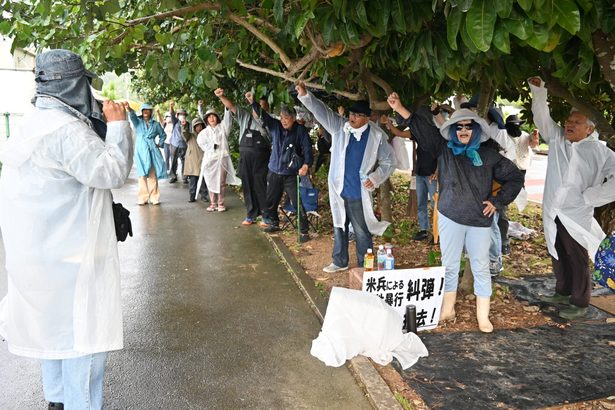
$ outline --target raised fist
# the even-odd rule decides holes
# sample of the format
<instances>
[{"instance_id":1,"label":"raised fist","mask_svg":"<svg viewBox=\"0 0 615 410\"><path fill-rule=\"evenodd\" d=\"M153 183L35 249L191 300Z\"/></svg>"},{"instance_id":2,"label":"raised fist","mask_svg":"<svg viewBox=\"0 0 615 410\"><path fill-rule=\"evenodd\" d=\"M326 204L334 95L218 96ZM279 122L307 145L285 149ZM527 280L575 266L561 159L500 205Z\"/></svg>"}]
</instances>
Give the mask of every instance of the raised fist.
<instances>
[{"instance_id":1,"label":"raised fist","mask_svg":"<svg viewBox=\"0 0 615 410\"><path fill-rule=\"evenodd\" d=\"M103 112L107 122L121 121L126 120L127 102L121 103L117 103L113 101L109 100L105 100L103 103Z\"/></svg>"},{"instance_id":2,"label":"raised fist","mask_svg":"<svg viewBox=\"0 0 615 410\"><path fill-rule=\"evenodd\" d=\"M397 93L393 92L388 96L387 101L387 102L391 108L395 111L402 106L399 96Z\"/></svg>"},{"instance_id":3,"label":"raised fist","mask_svg":"<svg viewBox=\"0 0 615 410\"><path fill-rule=\"evenodd\" d=\"M250 91L249 91L245 93L245 96L249 103L252 104L254 101L253 93Z\"/></svg>"},{"instance_id":4,"label":"raised fist","mask_svg":"<svg viewBox=\"0 0 615 410\"><path fill-rule=\"evenodd\" d=\"M307 94L307 92L305 86L303 82L298 82L295 87L296 92L297 90L298 96L303 96Z\"/></svg>"},{"instance_id":5,"label":"raised fist","mask_svg":"<svg viewBox=\"0 0 615 410\"><path fill-rule=\"evenodd\" d=\"M217 97L221 97L224 96L224 90L221 88L217 88L214 92L214 93Z\"/></svg>"},{"instance_id":6,"label":"raised fist","mask_svg":"<svg viewBox=\"0 0 615 410\"><path fill-rule=\"evenodd\" d=\"M536 76L535 76L528 79L528 83L536 87L540 87L542 83L542 79L540 77Z\"/></svg>"}]
</instances>

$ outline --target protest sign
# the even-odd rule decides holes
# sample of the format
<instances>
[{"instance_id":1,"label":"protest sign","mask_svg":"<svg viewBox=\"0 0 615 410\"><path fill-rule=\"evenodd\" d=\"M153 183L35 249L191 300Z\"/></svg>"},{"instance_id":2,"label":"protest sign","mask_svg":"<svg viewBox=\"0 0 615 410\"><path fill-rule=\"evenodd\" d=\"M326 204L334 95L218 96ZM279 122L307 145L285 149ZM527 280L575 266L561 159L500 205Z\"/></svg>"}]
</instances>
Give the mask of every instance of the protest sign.
<instances>
[{"instance_id":1,"label":"protest sign","mask_svg":"<svg viewBox=\"0 0 615 410\"><path fill-rule=\"evenodd\" d=\"M444 290L444 267L421 268L377 271L364 271L362 288L364 292L375 294L396 310L404 318L407 304L416 306L417 326L418 331L426 330L435 328L438 323Z\"/></svg>"}]
</instances>

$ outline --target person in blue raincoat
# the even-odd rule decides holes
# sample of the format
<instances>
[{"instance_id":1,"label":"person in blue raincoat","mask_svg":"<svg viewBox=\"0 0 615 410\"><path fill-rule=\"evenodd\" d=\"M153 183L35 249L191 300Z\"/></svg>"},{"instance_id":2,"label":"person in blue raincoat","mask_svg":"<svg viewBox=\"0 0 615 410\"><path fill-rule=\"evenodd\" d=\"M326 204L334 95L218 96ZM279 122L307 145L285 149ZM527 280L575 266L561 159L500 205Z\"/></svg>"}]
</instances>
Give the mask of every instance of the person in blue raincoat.
<instances>
[{"instance_id":1,"label":"person in blue raincoat","mask_svg":"<svg viewBox=\"0 0 615 410\"><path fill-rule=\"evenodd\" d=\"M134 160L137 170L139 186L138 197L138 205L145 205L149 202L154 205L160 204L160 195L158 183L158 179L163 179L167 178L167 171L164 160L158 147L163 147L166 136L164 130L160 124L152 118L153 107L150 104L144 103L141 108L141 115L139 116L131 109L129 113L129 117L135 129L136 135L136 139ZM155 142L158 135L158 143Z\"/></svg>"}]
</instances>

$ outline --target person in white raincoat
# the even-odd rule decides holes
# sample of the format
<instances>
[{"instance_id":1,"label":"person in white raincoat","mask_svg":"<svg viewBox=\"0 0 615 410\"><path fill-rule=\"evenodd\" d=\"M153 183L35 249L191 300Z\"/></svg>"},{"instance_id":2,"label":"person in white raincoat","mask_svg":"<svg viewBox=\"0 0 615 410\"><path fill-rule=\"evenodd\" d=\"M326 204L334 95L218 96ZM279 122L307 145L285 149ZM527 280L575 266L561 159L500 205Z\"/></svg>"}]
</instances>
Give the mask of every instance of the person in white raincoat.
<instances>
[{"instance_id":1,"label":"person in white raincoat","mask_svg":"<svg viewBox=\"0 0 615 410\"><path fill-rule=\"evenodd\" d=\"M228 140L232 122L228 109L226 109L222 122L215 110L209 109L204 116L204 120L208 126L197 135L197 142L204 154L201 166L201 174L197 188L198 193L203 176L209 191L210 200L210 204L206 211L212 212L215 211L222 212L226 210L224 203L225 184L240 185L240 180L236 177L234 167L230 155ZM223 89L215 90L216 95L223 95Z\"/></svg>"},{"instance_id":2,"label":"person in white raincoat","mask_svg":"<svg viewBox=\"0 0 615 410\"><path fill-rule=\"evenodd\" d=\"M541 298L546 302L570 306L559 311L560 316L569 319L579 318L585 315L590 301L592 285L587 257L593 258L605 234L593 216L594 208L615 201L615 153L599 141L594 123L585 115L578 111L571 112L563 127L554 122L550 115L547 100L547 89L540 77L533 77L528 80L532 97L532 109L534 121L545 141L549 144L547 172L543 197L543 220L545 236L549 252L551 256L556 280L555 295Z\"/></svg>"},{"instance_id":3,"label":"person in white raincoat","mask_svg":"<svg viewBox=\"0 0 615 410\"><path fill-rule=\"evenodd\" d=\"M130 125L126 119L127 105L105 101L102 109L107 121L106 127L97 102L90 91L91 72L86 71L79 56L67 50L51 50L37 56L35 62L36 93L34 111L23 118L23 129L0 148L0 156L3 166L0 181L0 219L8 277L8 293L0 303L0 334L7 340L9 351L14 354L42 360L44 394L51 408L101 408L104 367L106 352L123 348L123 340L119 263L116 232L113 218L111 189L122 187L133 164L133 144Z\"/></svg>"},{"instance_id":4,"label":"person in white raincoat","mask_svg":"<svg viewBox=\"0 0 615 410\"><path fill-rule=\"evenodd\" d=\"M390 222L378 221L374 215L371 192L387 180L395 169L396 163L395 154L384 131L368 119L371 111L366 101L356 102L349 110L349 121L340 116L319 100L302 85L296 87L299 99L315 118L331 135L331 160L328 178L330 204L334 227L334 245L332 263L322 270L326 272L342 271L348 269L348 227L351 222L355 233L358 265L362 267L364 256L368 248L373 248L372 235L382 235Z\"/></svg>"}]
</instances>

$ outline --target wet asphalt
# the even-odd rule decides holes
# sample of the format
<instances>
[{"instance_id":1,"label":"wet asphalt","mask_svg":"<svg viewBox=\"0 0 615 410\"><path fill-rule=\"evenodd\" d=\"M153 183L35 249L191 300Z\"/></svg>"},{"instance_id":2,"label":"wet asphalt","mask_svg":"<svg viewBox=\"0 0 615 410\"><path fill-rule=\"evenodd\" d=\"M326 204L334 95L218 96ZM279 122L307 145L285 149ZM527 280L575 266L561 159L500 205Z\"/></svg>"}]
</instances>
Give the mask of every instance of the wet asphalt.
<instances>
[{"instance_id":1,"label":"wet asphalt","mask_svg":"<svg viewBox=\"0 0 615 410\"><path fill-rule=\"evenodd\" d=\"M239 197L229 188L224 213L208 213L204 202L188 203L187 185L161 180L161 205L136 206L137 183L133 173L125 186L114 193L115 199L131 211L134 236L119 244L122 278L125 348L109 355L105 380L105 409L226 409L245 408L268 409L367 409L371 407L347 367L330 368L310 355L311 341L318 335L321 325L262 232L256 226L241 227L245 209ZM5 341L0 341L0 409L45 409L38 362L9 354ZM0 296L6 293L6 275L3 248L0 257Z\"/></svg>"}]
</instances>

